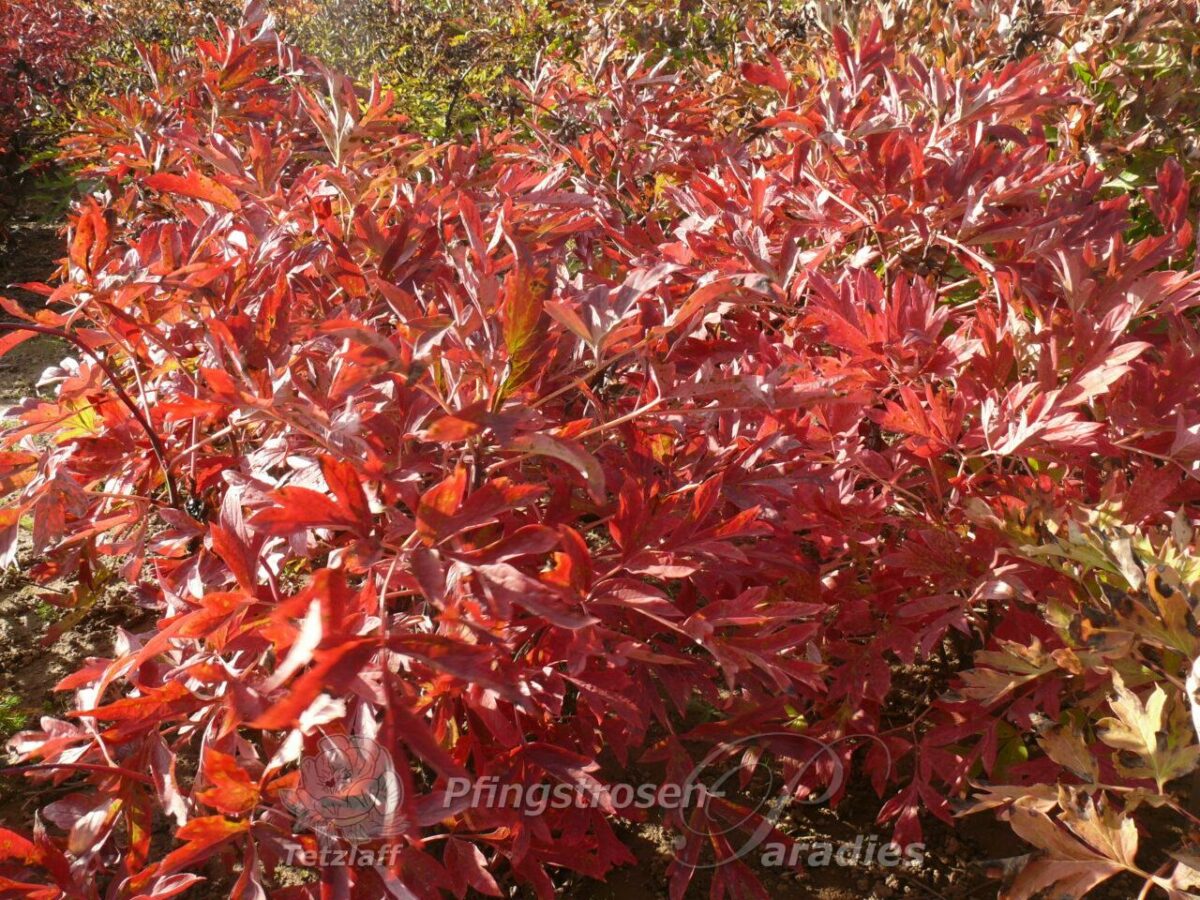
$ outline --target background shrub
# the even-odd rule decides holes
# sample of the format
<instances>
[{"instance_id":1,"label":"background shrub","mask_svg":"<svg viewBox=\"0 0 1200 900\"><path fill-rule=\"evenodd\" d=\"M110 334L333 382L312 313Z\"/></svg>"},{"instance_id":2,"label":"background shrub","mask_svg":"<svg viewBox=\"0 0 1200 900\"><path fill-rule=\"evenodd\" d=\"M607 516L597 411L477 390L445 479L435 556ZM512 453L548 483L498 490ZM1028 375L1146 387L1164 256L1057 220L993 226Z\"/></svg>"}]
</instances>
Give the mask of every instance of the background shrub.
<instances>
[{"instance_id":1,"label":"background shrub","mask_svg":"<svg viewBox=\"0 0 1200 900\"><path fill-rule=\"evenodd\" d=\"M1193 392L1198 283L1185 168L1168 159L1145 191L1111 182L1109 150L1089 137L1094 95L1062 57L1034 52L929 61L886 32L896 17L840 30L831 10L747 30L696 54L636 54L658 40L620 10L589 11L587 38L555 43L528 9L530 63L515 62L507 119L445 102L469 86L457 63L503 57L485 7L457 31L472 54L433 70L428 101L364 87L281 40L253 4L246 24L198 41L193 53L146 45L147 78L88 117L66 146L92 188L70 216L67 257L36 316L7 303L8 313L73 340L80 358L49 374L49 390L7 412L0 553L11 564L26 522L40 580L71 578L79 605L119 580L158 620L63 681L74 709L12 739L30 778L72 790L31 836L0 831L5 886L30 896L164 896L193 884L209 860L225 860L232 894L315 895L315 886L282 887L279 868L296 827L283 799L322 733L371 737L393 754L404 786L396 827L405 851L386 867L320 869L322 891L344 896L500 894L518 884L552 897L565 869L596 879L630 859L610 810L445 809L451 777L587 786L650 765L677 782L709 753L740 757L731 741L765 733L797 796L837 781L811 740L827 741L879 794L878 818L902 845L922 838L922 817L998 808L1035 850L1005 896L1052 888L1073 896L1121 873L1180 898L1197 879L1185 835L1194 818L1179 780L1197 765L1186 686L1197 651L1193 517L1200 403ZM665 810L661 823L683 839L668 876L673 897L763 818L734 799L717 798L691 819ZM762 892L751 869L738 861L712 869L713 896ZM311 34L359 27L331 6L295 12ZM1171 838L1137 852L1137 825L1151 810L1172 820ZM646 25L686 35L711 8L681 6ZM171 830L170 853L151 852L155 828ZM919 692L908 675L942 657Z\"/></svg>"}]
</instances>

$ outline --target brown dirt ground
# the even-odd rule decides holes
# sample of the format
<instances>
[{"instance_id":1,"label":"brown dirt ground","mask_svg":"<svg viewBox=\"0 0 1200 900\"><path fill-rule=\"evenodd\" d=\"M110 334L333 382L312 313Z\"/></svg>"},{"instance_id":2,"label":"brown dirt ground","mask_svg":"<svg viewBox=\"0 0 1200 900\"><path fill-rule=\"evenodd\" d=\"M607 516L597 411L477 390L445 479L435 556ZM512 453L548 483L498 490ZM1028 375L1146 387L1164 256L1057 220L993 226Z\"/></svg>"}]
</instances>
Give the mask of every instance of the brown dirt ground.
<instances>
[{"instance_id":1,"label":"brown dirt ground","mask_svg":"<svg viewBox=\"0 0 1200 900\"><path fill-rule=\"evenodd\" d=\"M36 724L41 715L58 713L64 709L63 698L52 690L55 684L88 657L104 655L111 645L112 625L108 608L116 603L112 598L102 598L81 620L53 639L50 633L65 613L52 603L55 594L66 590L66 585L35 587L22 575L23 567L0 573L0 701L6 710L0 720L0 739L6 740L18 728ZM46 280L54 269L57 257L62 255L62 242L54 226L18 219L6 223L7 233L0 237L0 293L33 310L40 304L40 297L13 285ZM49 337L36 336L0 358L0 409L34 392L41 373L69 355L69 344ZM19 828L31 822L35 808L46 803L46 798L32 792L18 779L0 777L0 823ZM21 553L21 563L28 563L28 546Z\"/></svg>"},{"instance_id":2,"label":"brown dirt ground","mask_svg":"<svg viewBox=\"0 0 1200 900\"><path fill-rule=\"evenodd\" d=\"M16 221L6 239L0 235L0 294L16 300L27 309L35 309L41 300L37 295L12 286L16 284L45 281L54 270L57 257L64 255L62 243L55 227L41 223ZM0 359L0 403L17 400L32 393L41 373L70 354L70 346L54 338L38 335L22 344ZM11 317L0 314L6 320Z\"/></svg>"}]
</instances>

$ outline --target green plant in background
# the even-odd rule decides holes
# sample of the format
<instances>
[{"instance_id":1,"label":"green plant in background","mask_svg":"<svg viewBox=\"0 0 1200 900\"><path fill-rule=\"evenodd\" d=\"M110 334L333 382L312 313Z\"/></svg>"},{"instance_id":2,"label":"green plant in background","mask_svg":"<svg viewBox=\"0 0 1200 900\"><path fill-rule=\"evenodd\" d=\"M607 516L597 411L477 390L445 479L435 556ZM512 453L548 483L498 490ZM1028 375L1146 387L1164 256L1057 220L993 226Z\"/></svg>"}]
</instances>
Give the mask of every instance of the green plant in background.
<instances>
[{"instance_id":1,"label":"green plant in background","mask_svg":"<svg viewBox=\"0 0 1200 900\"><path fill-rule=\"evenodd\" d=\"M1200 169L1200 96L1194 87L1200 80L1200 4L1175 0L1135 3L1131 10L1115 9L1116 3L1097 4L1067 35L1067 58L1092 103L1089 114L1080 115L1076 135L1108 172L1110 189L1140 201L1142 191L1155 183L1155 174L1166 158L1179 160L1188 178L1193 178ZM1147 211L1138 218L1148 221L1152 218Z\"/></svg>"},{"instance_id":2,"label":"green plant in background","mask_svg":"<svg viewBox=\"0 0 1200 900\"><path fill-rule=\"evenodd\" d=\"M628 46L654 50L663 44L653 38L652 19L663 21L662 4L624 4L560 2L553 0L522 0L515 2L448 0L409 3L404 0L331 0L327 2L286 2L272 6L282 33L328 65L361 78L375 76L396 95L397 109L410 118L416 130L437 137L467 133L480 126L502 127L511 124L519 110L520 96L513 83L531 72L538 57L547 53L578 54L581 43L599 23L614 36L626 35ZM697 35L679 35L681 47L695 45Z\"/></svg>"},{"instance_id":3,"label":"green plant in background","mask_svg":"<svg viewBox=\"0 0 1200 900\"><path fill-rule=\"evenodd\" d=\"M58 621L62 617L63 613L62 609L43 600L36 604L35 611L39 618L48 624L52 624Z\"/></svg>"},{"instance_id":4,"label":"green plant in background","mask_svg":"<svg viewBox=\"0 0 1200 900\"><path fill-rule=\"evenodd\" d=\"M12 694L2 694L0 698L0 737L6 738L17 732L29 722L29 716L22 707L22 702L19 696Z\"/></svg>"},{"instance_id":5,"label":"green plant in background","mask_svg":"<svg viewBox=\"0 0 1200 900\"><path fill-rule=\"evenodd\" d=\"M740 62L738 36L750 20L759 21L763 48L790 55L822 19L799 0L753 0L747 4L723 0L685 0L669 3L653 0L527 0L504 2L497 0L314 0L271 3L281 32L307 52L360 79L375 77L396 96L397 109L410 118L415 130L438 138L467 133L481 126L506 127L519 117L522 92L514 86L533 71L538 59L550 53L577 60L588 46L602 46L629 59L641 54L666 60L669 67L718 63L726 67ZM831 24L846 17L843 3L823 16Z\"/></svg>"},{"instance_id":6,"label":"green plant in background","mask_svg":"<svg viewBox=\"0 0 1200 900\"><path fill-rule=\"evenodd\" d=\"M1107 188L1114 194L1126 194L1137 204L1144 189L1154 186L1155 174L1167 158L1178 160L1190 180L1200 169L1200 95L1194 87L1200 80L1200 4L1193 0L1087 0L977 0L970 5L942 0L924 3L893 0L877 4L858 4L860 14L873 15L878 7L893 44L917 48L923 57L949 72L994 70L1036 54L1051 65L1067 67L1087 103L1072 106L1058 138L1102 169L1108 177ZM850 30L860 20L858 14L842 18ZM1137 218L1150 222L1149 212Z\"/></svg>"},{"instance_id":7,"label":"green plant in background","mask_svg":"<svg viewBox=\"0 0 1200 900\"><path fill-rule=\"evenodd\" d=\"M287 39L332 68L364 81L376 78L395 95L397 110L407 116L414 130L438 138L468 133L479 127L507 127L520 117L521 92L517 86L546 54L577 60L587 46L604 46L612 53L631 59L641 54L665 60L667 66L712 65L728 70L742 63L747 44L739 39L750 22L754 48L794 59L812 36L852 21L858 3L806 3L799 0L684 0L668 3L650 0L266 0L278 28ZM108 98L144 86L143 48L156 45L168 51L188 51L197 39L214 39L219 22L237 23L243 5L237 0L107 0L103 2L60 0L58 6L94 25L81 65L65 89L61 114L43 130L51 136L68 132L76 116L103 109Z\"/></svg>"},{"instance_id":8,"label":"green plant in background","mask_svg":"<svg viewBox=\"0 0 1200 900\"><path fill-rule=\"evenodd\" d=\"M37 179L53 166L53 147L57 136L68 127L73 115L72 88L81 74L89 69L88 47L98 39L102 28L95 15L71 0L3 0L0 4L0 196L0 238L7 232L8 224L28 184Z\"/></svg>"},{"instance_id":9,"label":"green plant in background","mask_svg":"<svg viewBox=\"0 0 1200 900\"><path fill-rule=\"evenodd\" d=\"M944 0L865 3L861 0L672 0L266 0L282 34L305 51L358 79L379 78L417 131L439 138L471 131L480 126L503 127L518 118L520 94L514 87L545 54L577 60L586 46L607 46L610 53L665 59L669 67L712 65L725 70L750 60L744 55L770 52L795 65L812 58L811 46L840 26L854 33L878 14L891 41L914 50L949 73L993 69L1034 54L1071 68L1092 105L1064 128L1064 137L1086 144L1112 173L1115 188L1140 188L1167 155L1200 163L1200 99L1191 88L1200 74L1200 5L1194 0L1138 0L1132 3L983 0L967 5ZM114 0L81 2L58 4L100 27L88 46L89 61L70 88L73 110L97 109L105 97L135 86L141 77L138 46L154 44L179 50L214 35L216 21L236 22L242 9L239 0ZM53 127L68 128L70 115Z\"/></svg>"}]
</instances>

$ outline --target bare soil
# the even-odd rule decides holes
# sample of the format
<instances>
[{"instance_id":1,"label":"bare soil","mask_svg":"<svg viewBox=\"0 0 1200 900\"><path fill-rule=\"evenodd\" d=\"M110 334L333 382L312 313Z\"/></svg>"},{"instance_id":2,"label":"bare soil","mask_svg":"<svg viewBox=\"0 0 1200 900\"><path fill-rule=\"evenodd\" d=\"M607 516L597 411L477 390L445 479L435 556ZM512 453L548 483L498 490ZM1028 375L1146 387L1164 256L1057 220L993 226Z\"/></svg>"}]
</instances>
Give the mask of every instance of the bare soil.
<instances>
[{"instance_id":1,"label":"bare soil","mask_svg":"<svg viewBox=\"0 0 1200 900\"><path fill-rule=\"evenodd\" d=\"M57 258L63 255L63 244L56 227L39 222L18 220L10 224L11 231L0 239L0 294L16 300L28 310L37 309L41 302L41 297L14 285L45 281L55 269ZM42 372L71 354L69 345L55 338L38 335L22 344L0 359L0 404L6 404L32 394ZM12 320L8 316L0 313L2 320Z\"/></svg>"},{"instance_id":2,"label":"bare soil","mask_svg":"<svg viewBox=\"0 0 1200 900\"><path fill-rule=\"evenodd\" d=\"M21 555L22 566L0 574L0 740L5 740L22 727L35 726L42 715L56 715L65 709L64 697L53 690L55 684L91 656L103 656L110 648L118 613L109 609L110 600L104 597L68 628L61 628L66 612L53 604L56 595L68 591L68 585L34 586L22 574L29 559L27 543ZM6 223L6 232L0 236L0 293L31 311L42 305L40 296L15 285L47 280L64 248L57 227L18 217ZM35 392L41 373L70 354L66 342L38 335L0 358L0 410ZM34 810L48 800L21 780L0 776L0 824L20 829L32 821ZM11 321L9 315L0 312L0 320ZM60 637L51 633L62 629Z\"/></svg>"}]
</instances>

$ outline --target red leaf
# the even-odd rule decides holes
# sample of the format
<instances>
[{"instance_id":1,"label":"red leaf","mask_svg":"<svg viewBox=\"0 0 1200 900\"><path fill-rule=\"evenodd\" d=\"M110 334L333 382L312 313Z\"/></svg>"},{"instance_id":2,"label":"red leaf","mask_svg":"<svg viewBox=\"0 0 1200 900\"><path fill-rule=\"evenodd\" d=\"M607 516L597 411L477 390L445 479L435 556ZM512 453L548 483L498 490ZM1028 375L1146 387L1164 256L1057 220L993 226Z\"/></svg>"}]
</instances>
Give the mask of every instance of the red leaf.
<instances>
[{"instance_id":1,"label":"red leaf","mask_svg":"<svg viewBox=\"0 0 1200 900\"><path fill-rule=\"evenodd\" d=\"M237 815L248 811L258 803L259 793L258 787L234 757L210 747L204 753L202 769L205 780L212 786L196 793L199 800L222 812Z\"/></svg>"},{"instance_id":2,"label":"red leaf","mask_svg":"<svg viewBox=\"0 0 1200 900\"><path fill-rule=\"evenodd\" d=\"M349 517L361 523L365 529L371 520L371 514L368 501L357 472L350 464L326 455L320 459L322 472L326 482Z\"/></svg>"},{"instance_id":3,"label":"red leaf","mask_svg":"<svg viewBox=\"0 0 1200 900\"><path fill-rule=\"evenodd\" d=\"M477 566L475 570L486 592L505 607L512 603L522 607L554 624L567 629L579 629L598 622L594 617L571 608L571 597L566 591L549 586L506 563Z\"/></svg>"},{"instance_id":4,"label":"red leaf","mask_svg":"<svg viewBox=\"0 0 1200 900\"><path fill-rule=\"evenodd\" d=\"M418 505L416 526L419 533L428 538L440 540L443 531L450 519L460 509L466 490L466 470L460 466L448 477L438 484L426 491L421 497Z\"/></svg>"},{"instance_id":5,"label":"red leaf","mask_svg":"<svg viewBox=\"0 0 1200 900\"><path fill-rule=\"evenodd\" d=\"M606 497L606 490L604 472L598 461L583 446L576 442L541 433L519 435L509 443L508 449L555 458L573 467L582 477L590 497L598 504L603 503Z\"/></svg>"},{"instance_id":6,"label":"red leaf","mask_svg":"<svg viewBox=\"0 0 1200 900\"><path fill-rule=\"evenodd\" d=\"M186 843L164 856L156 871L164 876L196 864L208 858L223 844L249 830L251 824L248 820L236 821L220 816L194 818L176 831L176 837Z\"/></svg>"},{"instance_id":7,"label":"red leaf","mask_svg":"<svg viewBox=\"0 0 1200 900\"><path fill-rule=\"evenodd\" d=\"M16 860L27 864L36 862L40 857L38 850L32 842L17 833L0 826L0 859L9 860Z\"/></svg>"},{"instance_id":8,"label":"red leaf","mask_svg":"<svg viewBox=\"0 0 1200 900\"><path fill-rule=\"evenodd\" d=\"M292 727L298 720L301 713L305 711L322 692L335 693L344 689L366 662L380 648L376 639L360 639L346 642L328 651L321 651L315 654L316 664L295 681L285 697L271 707L251 723L252 727L267 730L273 730Z\"/></svg>"},{"instance_id":9,"label":"red leaf","mask_svg":"<svg viewBox=\"0 0 1200 900\"><path fill-rule=\"evenodd\" d=\"M212 523L209 527L213 550L226 564L242 589L249 594L253 594L257 588L257 553L231 531L218 523Z\"/></svg>"},{"instance_id":10,"label":"red leaf","mask_svg":"<svg viewBox=\"0 0 1200 900\"><path fill-rule=\"evenodd\" d=\"M197 172L193 172L186 176L167 173L160 173L147 176L143 182L150 188L167 193L177 194L211 203L232 211L241 210L241 203L235 194L227 188L212 179Z\"/></svg>"},{"instance_id":11,"label":"red leaf","mask_svg":"<svg viewBox=\"0 0 1200 900\"><path fill-rule=\"evenodd\" d=\"M359 530L362 520L327 496L311 489L297 486L288 486L278 489L271 496L279 506L258 511L251 520L252 526L270 535L290 534L300 530L315 528L325 528L333 530Z\"/></svg>"},{"instance_id":12,"label":"red leaf","mask_svg":"<svg viewBox=\"0 0 1200 900\"><path fill-rule=\"evenodd\" d=\"M502 893L494 878L487 870L486 860L477 845L451 837L446 843L445 854L445 866L452 880L454 892L460 898L465 897L468 887L488 896L501 897Z\"/></svg>"},{"instance_id":13,"label":"red leaf","mask_svg":"<svg viewBox=\"0 0 1200 900\"><path fill-rule=\"evenodd\" d=\"M121 699L107 705L70 712L70 716L95 718L107 721L126 721L167 719L176 714L190 712L202 703L186 686L179 682L169 682L165 687L154 689L148 689L143 696Z\"/></svg>"}]
</instances>

